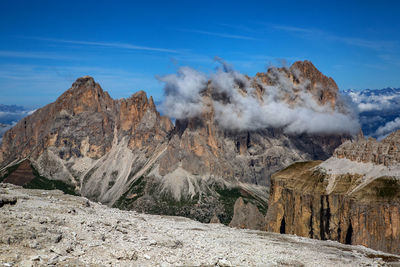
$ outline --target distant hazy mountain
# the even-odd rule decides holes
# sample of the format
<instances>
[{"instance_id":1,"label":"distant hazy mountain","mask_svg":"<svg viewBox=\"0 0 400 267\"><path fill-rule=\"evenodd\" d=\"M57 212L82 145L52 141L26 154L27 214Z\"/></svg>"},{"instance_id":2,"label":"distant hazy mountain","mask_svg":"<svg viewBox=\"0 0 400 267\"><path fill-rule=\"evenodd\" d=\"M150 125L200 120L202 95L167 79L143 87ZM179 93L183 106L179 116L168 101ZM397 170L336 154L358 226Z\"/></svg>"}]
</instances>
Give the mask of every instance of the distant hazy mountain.
<instances>
[{"instance_id":1,"label":"distant hazy mountain","mask_svg":"<svg viewBox=\"0 0 400 267\"><path fill-rule=\"evenodd\" d=\"M9 125L14 123L14 124L24 117L30 114L31 112L32 111L24 107L15 105L8 105L0 104L0 123L3 124L7 124Z\"/></svg>"},{"instance_id":2,"label":"distant hazy mountain","mask_svg":"<svg viewBox=\"0 0 400 267\"><path fill-rule=\"evenodd\" d=\"M8 105L0 104L0 142L2 141L2 137L4 133L24 117L32 113L33 111L21 106L13 105Z\"/></svg>"},{"instance_id":3,"label":"distant hazy mountain","mask_svg":"<svg viewBox=\"0 0 400 267\"><path fill-rule=\"evenodd\" d=\"M400 88L386 88L384 89L367 89L359 91L353 90L347 90L343 92L349 96L354 103L359 113L360 121L364 135L381 139L394 131L400 129Z\"/></svg>"}]
</instances>

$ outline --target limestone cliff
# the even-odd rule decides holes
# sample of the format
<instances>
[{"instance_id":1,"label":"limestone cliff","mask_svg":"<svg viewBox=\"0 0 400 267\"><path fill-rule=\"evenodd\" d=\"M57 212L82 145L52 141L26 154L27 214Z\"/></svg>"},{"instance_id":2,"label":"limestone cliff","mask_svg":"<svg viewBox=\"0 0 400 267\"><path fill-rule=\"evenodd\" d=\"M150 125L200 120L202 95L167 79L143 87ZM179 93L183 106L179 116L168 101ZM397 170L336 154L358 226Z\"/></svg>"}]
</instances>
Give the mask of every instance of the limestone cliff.
<instances>
[{"instance_id":1,"label":"limestone cliff","mask_svg":"<svg viewBox=\"0 0 400 267\"><path fill-rule=\"evenodd\" d=\"M266 214L271 174L297 161L325 159L331 155L334 149L351 136L343 134L303 134L286 133L282 128L268 128L256 130L229 130L221 126L215 118L214 105L209 104L200 116L176 120L175 127L167 117L160 116L150 96L149 100L144 92L139 92L126 99L114 100L90 77L85 76L79 79L54 102L40 109L22 120L4 135L0 151L0 171L8 175L8 171L25 159L29 159L31 166L40 176L52 181L61 181L74 187L76 192L93 200L124 209L133 209L150 213L187 216L204 222L216 221L241 227L260 228L260 223L246 223L246 213L258 218ZM338 89L334 81L321 73L308 61L294 63L291 68L273 69L249 79L262 101L262 91L269 85L277 83L280 75L290 78L285 90L293 92L294 97L288 97L283 100L292 103L297 102L298 84L304 85L321 106L327 104L337 108L341 105L337 99ZM205 103L212 100L229 101L226 95L222 94L209 82L202 92L202 97ZM239 81L234 90L242 90Z\"/></svg>"},{"instance_id":2,"label":"limestone cliff","mask_svg":"<svg viewBox=\"0 0 400 267\"><path fill-rule=\"evenodd\" d=\"M271 185L271 191L266 219L266 230L276 232L294 234L311 238L336 240L343 243L361 245L388 252L400 254L400 162L398 158L398 150L400 146L399 130L380 142L371 139L367 140L363 139L351 142L346 142L335 151L335 156L321 163L320 161L297 163L273 175Z\"/></svg>"},{"instance_id":3,"label":"limestone cliff","mask_svg":"<svg viewBox=\"0 0 400 267\"><path fill-rule=\"evenodd\" d=\"M166 138L173 126L168 118L160 116L156 109L152 98L148 99L145 93L141 91L133 95L128 99L114 100L90 77L86 76L76 80L72 87L64 93L54 102L40 109L22 120L15 126L4 134L0 152L0 167L7 167L27 158L39 173L48 179L62 181L75 187L76 192L105 203L112 203L122 194L129 183L130 174L140 169L144 166Z\"/></svg>"},{"instance_id":4,"label":"limestone cliff","mask_svg":"<svg viewBox=\"0 0 400 267\"><path fill-rule=\"evenodd\" d=\"M165 150L160 156L153 169L147 176L148 178L134 184L122 198L115 205L119 207L137 209L148 212L166 212L195 218L208 222L215 216L223 223L230 223L236 212L245 214L248 206L240 205L235 209L233 208L237 199L241 197L259 212L265 215L271 174L297 161L327 159L340 144L350 136L343 134L287 134L283 129L269 128L258 130L229 130L221 126L216 119L213 101L230 102L229 96L213 87L213 83L209 82L202 92L203 101L206 106L200 116L177 120ZM290 69L269 70L270 74L259 74L253 78L248 78L254 86L261 98L265 86L277 83L280 75L291 77L287 90L296 92L296 84L302 81L320 105L328 103L336 104L338 89L333 80L322 75L309 61L295 63ZM258 224L251 225L244 221L235 220L232 225L238 226L245 225L251 228L260 228ZM183 206L177 210L174 205L178 200ZM242 90L240 82L236 82L236 90ZM155 184L161 184L158 190L153 190ZM166 199L160 202L160 194ZM235 218L245 218L239 215Z\"/></svg>"}]
</instances>

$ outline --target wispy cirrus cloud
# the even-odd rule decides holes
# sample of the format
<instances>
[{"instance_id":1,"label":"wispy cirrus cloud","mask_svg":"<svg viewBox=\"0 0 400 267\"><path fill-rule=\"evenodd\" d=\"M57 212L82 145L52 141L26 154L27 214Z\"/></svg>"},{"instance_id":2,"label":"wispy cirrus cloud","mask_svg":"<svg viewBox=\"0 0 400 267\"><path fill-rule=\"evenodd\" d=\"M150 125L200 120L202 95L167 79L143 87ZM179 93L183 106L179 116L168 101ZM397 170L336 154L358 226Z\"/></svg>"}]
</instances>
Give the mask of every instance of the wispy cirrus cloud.
<instances>
[{"instance_id":1,"label":"wispy cirrus cloud","mask_svg":"<svg viewBox=\"0 0 400 267\"><path fill-rule=\"evenodd\" d=\"M397 46L397 42L393 41L373 40L343 36L339 36L319 29L311 28L307 28L297 27L282 25L269 25L274 29L287 32L294 34L300 35L302 37L307 38L311 38L316 39L314 38L324 39L330 41L335 41L343 43L348 45L366 48L375 50L380 51L385 50L392 49Z\"/></svg>"},{"instance_id":2,"label":"wispy cirrus cloud","mask_svg":"<svg viewBox=\"0 0 400 267\"><path fill-rule=\"evenodd\" d=\"M31 39L45 41L57 43L74 44L78 45L91 46L103 47L123 49L134 50L151 51L156 52L175 53L179 53L179 51L177 50L165 48L154 47L134 45L135 44L116 42L93 41L79 40L58 39L54 38L34 37L33 37L24 37L22 38Z\"/></svg>"},{"instance_id":3,"label":"wispy cirrus cloud","mask_svg":"<svg viewBox=\"0 0 400 267\"><path fill-rule=\"evenodd\" d=\"M179 29L179 31L194 33L205 35L215 36L217 37L233 39L250 40L260 40L258 39L253 37L241 35L231 34L226 33L214 32L207 31L194 29Z\"/></svg>"},{"instance_id":4,"label":"wispy cirrus cloud","mask_svg":"<svg viewBox=\"0 0 400 267\"><path fill-rule=\"evenodd\" d=\"M0 50L0 57L19 58L40 59L62 60L73 60L77 59L76 57L60 55L59 54L43 52L31 51L18 51Z\"/></svg>"},{"instance_id":5,"label":"wispy cirrus cloud","mask_svg":"<svg viewBox=\"0 0 400 267\"><path fill-rule=\"evenodd\" d=\"M110 92L111 96L117 98L128 97L133 93L139 90L144 90L156 99L162 98L162 91L161 86L152 73L142 73L114 67L102 67L75 65L68 66L62 65L53 65L49 66L20 64L0 64L0 83L2 86L0 90L0 102L4 104L13 104L17 103L29 107L38 107L53 101L66 90L70 87L73 82L79 77L86 75L92 76L101 86L105 90Z\"/></svg>"}]
</instances>

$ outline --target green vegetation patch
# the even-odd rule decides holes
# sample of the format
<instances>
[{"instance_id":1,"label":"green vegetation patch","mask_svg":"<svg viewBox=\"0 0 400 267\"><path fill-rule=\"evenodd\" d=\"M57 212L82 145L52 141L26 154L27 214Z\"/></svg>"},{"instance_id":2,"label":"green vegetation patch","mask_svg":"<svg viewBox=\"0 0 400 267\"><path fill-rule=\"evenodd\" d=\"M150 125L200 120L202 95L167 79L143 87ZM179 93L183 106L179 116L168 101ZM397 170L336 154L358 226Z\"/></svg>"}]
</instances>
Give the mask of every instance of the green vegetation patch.
<instances>
[{"instance_id":1,"label":"green vegetation patch","mask_svg":"<svg viewBox=\"0 0 400 267\"><path fill-rule=\"evenodd\" d=\"M113 206L120 209L126 210L130 209L131 206L134 201L143 196L145 192L146 182L143 176L141 176L135 180L131 185L129 189L117 200Z\"/></svg>"},{"instance_id":2,"label":"green vegetation patch","mask_svg":"<svg viewBox=\"0 0 400 267\"><path fill-rule=\"evenodd\" d=\"M65 182L60 181L56 180L50 180L40 175L36 169L31 165L32 170L35 177L32 181L22 187L25 187L23 188L34 189L52 190L56 189L60 190L67 194L74 195L78 195L75 191L74 187L65 183Z\"/></svg>"}]
</instances>

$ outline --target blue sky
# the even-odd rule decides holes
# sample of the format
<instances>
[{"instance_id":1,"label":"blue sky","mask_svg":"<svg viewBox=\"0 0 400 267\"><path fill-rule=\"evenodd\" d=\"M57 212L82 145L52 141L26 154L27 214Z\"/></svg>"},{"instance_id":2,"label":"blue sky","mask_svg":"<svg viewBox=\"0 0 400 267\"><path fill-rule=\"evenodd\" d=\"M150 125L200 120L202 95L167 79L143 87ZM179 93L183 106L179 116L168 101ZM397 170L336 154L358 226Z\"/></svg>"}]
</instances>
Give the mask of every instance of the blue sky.
<instances>
[{"instance_id":1,"label":"blue sky","mask_svg":"<svg viewBox=\"0 0 400 267\"><path fill-rule=\"evenodd\" d=\"M212 72L217 64L212 60L216 56L221 57L233 65L237 70L250 75L264 71L268 65L290 64L297 60L309 59L325 74L334 78L341 89L400 87L400 1L394 1L140 1L14 1L2 0L0 11L0 104L18 104L33 108L41 106L53 101L79 76L90 75L115 98L128 97L141 88L160 101L163 94L162 85L155 77L176 72L177 68L187 65L205 72Z\"/></svg>"}]
</instances>

